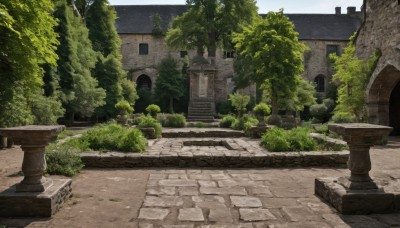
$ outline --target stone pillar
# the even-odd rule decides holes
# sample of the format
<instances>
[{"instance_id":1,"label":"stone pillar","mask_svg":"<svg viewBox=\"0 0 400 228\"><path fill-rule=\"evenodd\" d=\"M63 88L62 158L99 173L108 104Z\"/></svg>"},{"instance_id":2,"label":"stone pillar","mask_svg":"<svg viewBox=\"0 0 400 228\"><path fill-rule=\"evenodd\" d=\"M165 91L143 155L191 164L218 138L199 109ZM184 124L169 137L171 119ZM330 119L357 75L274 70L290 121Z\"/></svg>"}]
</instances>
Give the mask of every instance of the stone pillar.
<instances>
[{"instance_id":1,"label":"stone pillar","mask_svg":"<svg viewBox=\"0 0 400 228\"><path fill-rule=\"evenodd\" d=\"M33 125L29 126L24 126L0 129L0 134L6 137L13 139L16 145L21 145L21 149L25 152L22 164L22 170L25 178L19 183L0 193L0 217L4 216L17 217L44 216L48 217L52 215L60 208L64 201L70 197L72 192L71 183L70 179L53 180L43 176L46 168L45 151L45 147L51 139L56 137L58 133L64 130L65 126L61 125L51 126L39 126Z\"/></svg>"},{"instance_id":2,"label":"stone pillar","mask_svg":"<svg viewBox=\"0 0 400 228\"><path fill-rule=\"evenodd\" d=\"M337 210L344 214L358 214L381 213L391 212L395 207L395 198L393 193L386 193L373 181L369 175L369 171L371 170L370 147L376 144L391 132L393 128L384 126L360 123L354 123L352 124L329 124L329 130L337 133L342 136L344 141L346 141L349 147L349 152L348 167L350 171L350 176L346 177L332 178L317 178L315 181L315 193L323 198L333 205Z\"/></svg>"}]
</instances>

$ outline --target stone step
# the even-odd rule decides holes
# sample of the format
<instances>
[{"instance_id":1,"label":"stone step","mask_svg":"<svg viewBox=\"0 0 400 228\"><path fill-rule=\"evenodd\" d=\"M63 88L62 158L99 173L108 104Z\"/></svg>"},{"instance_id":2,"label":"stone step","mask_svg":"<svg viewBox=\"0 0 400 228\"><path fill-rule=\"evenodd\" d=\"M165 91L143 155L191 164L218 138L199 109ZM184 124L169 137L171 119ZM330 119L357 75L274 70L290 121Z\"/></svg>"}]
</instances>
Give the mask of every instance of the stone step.
<instances>
[{"instance_id":1,"label":"stone step","mask_svg":"<svg viewBox=\"0 0 400 228\"><path fill-rule=\"evenodd\" d=\"M209 123L214 122L214 119L208 119L194 118L189 118L191 117L187 118L187 121L194 122L200 122Z\"/></svg>"},{"instance_id":2,"label":"stone step","mask_svg":"<svg viewBox=\"0 0 400 228\"><path fill-rule=\"evenodd\" d=\"M214 119L214 116L212 115L188 115L188 119Z\"/></svg>"},{"instance_id":3,"label":"stone step","mask_svg":"<svg viewBox=\"0 0 400 228\"><path fill-rule=\"evenodd\" d=\"M189 111L212 111L212 108L210 107L193 107L189 108Z\"/></svg>"},{"instance_id":4,"label":"stone step","mask_svg":"<svg viewBox=\"0 0 400 228\"><path fill-rule=\"evenodd\" d=\"M212 104L210 103L192 103L191 107L196 108L211 108L212 106Z\"/></svg>"},{"instance_id":5,"label":"stone step","mask_svg":"<svg viewBox=\"0 0 400 228\"><path fill-rule=\"evenodd\" d=\"M188 116L213 116L213 113L211 112L190 112L189 110Z\"/></svg>"}]
</instances>

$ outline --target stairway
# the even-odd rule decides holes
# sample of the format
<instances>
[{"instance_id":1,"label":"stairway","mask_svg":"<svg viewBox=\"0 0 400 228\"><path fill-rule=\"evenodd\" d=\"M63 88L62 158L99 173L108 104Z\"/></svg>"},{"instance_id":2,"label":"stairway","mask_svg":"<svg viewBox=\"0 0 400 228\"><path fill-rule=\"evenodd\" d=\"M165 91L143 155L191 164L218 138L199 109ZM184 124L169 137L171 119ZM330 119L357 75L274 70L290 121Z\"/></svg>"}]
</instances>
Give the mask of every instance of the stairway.
<instances>
[{"instance_id":1,"label":"stairway","mask_svg":"<svg viewBox=\"0 0 400 228\"><path fill-rule=\"evenodd\" d=\"M213 102L205 101L194 101L189 105L188 116L187 121L192 122L213 122L214 120L214 107Z\"/></svg>"}]
</instances>

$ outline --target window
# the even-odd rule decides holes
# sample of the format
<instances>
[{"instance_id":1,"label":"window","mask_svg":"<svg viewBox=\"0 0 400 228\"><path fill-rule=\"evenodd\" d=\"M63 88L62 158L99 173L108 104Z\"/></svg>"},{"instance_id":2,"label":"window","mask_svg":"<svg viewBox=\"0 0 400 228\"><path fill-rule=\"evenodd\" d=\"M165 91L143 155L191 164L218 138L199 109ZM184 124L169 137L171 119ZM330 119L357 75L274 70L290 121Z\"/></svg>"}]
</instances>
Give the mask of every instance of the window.
<instances>
[{"instance_id":1,"label":"window","mask_svg":"<svg viewBox=\"0 0 400 228\"><path fill-rule=\"evenodd\" d=\"M229 58L234 58L234 51L224 51L223 56L224 59Z\"/></svg>"},{"instance_id":2,"label":"window","mask_svg":"<svg viewBox=\"0 0 400 228\"><path fill-rule=\"evenodd\" d=\"M322 75L318 75L314 80L314 81L316 84L316 91L319 92L325 92L325 77Z\"/></svg>"},{"instance_id":3,"label":"window","mask_svg":"<svg viewBox=\"0 0 400 228\"><path fill-rule=\"evenodd\" d=\"M326 52L327 58L330 54L334 53L339 56L339 49L338 45L327 45Z\"/></svg>"},{"instance_id":4,"label":"window","mask_svg":"<svg viewBox=\"0 0 400 228\"><path fill-rule=\"evenodd\" d=\"M139 55L147 55L148 53L148 44L146 43L140 43L139 46Z\"/></svg>"},{"instance_id":5,"label":"window","mask_svg":"<svg viewBox=\"0 0 400 228\"><path fill-rule=\"evenodd\" d=\"M184 57L188 55L188 52L186 51L180 51L180 58L186 58Z\"/></svg>"}]
</instances>

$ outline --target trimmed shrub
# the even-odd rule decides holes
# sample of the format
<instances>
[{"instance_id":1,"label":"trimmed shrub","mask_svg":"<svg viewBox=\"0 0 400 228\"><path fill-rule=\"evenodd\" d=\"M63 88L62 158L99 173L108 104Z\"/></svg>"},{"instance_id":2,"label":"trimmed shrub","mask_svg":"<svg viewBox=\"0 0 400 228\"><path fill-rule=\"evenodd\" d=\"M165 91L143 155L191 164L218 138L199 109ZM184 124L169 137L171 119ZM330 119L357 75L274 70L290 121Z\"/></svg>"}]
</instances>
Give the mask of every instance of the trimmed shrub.
<instances>
[{"instance_id":1,"label":"trimmed shrub","mask_svg":"<svg viewBox=\"0 0 400 228\"><path fill-rule=\"evenodd\" d=\"M270 151L277 152L281 152L290 151L290 144L288 140L288 134L286 130L279 128L275 128L268 130L261 138L261 145L263 146Z\"/></svg>"},{"instance_id":2,"label":"trimmed shrub","mask_svg":"<svg viewBox=\"0 0 400 228\"><path fill-rule=\"evenodd\" d=\"M233 115L227 114L229 115L225 115L222 119L219 124L221 128L222 127L225 128L229 128L233 125L232 124L236 119Z\"/></svg>"},{"instance_id":3,"label":"trimmed shrub","mask_svg":"<svg viewBox=\"0 0 400 228\"><path fill-rule=\"evenodd\" d=\"M245 95L241 95L241 94L237 92L229 95L229 100L234 108L237 112L238 116L241 117L247 110L247 105L249 104L250 100L250 96Z\"/></svg>"},{"instance_id":4,"label":"trimmed shrub","mask_svg":"<svg viewBox=\"0 0 400 228\"><path fill-rule=\"evenodd\" d=\"M260 103L256 105L253 109L253 111L254 115L259 116L268 116L266 115L270 114L271 110L269 106L267 104L263 103Z\"/></svg>"},{"instance_id":5,"label":"trimmed shrub","mask_svg":"<svg viewBox=\"0 0 400 228\"><path fill-rule=\"evenodd\" d=\"M130 128L125 128L119 125L115 124L101 124L96 127L85 132L80 139L84 142L87 142L90 149L100 151L110 151L135 152L140 152L145 150L147 146L147 141L142 134L138 129Z\"/></svg>"},{"instance_id":6,"label":"trimmed shrub","mask_svg":"<svg viewBox=\"0 0 400 228\"><path fill-rule=\"evenodd\" d=\"M180 128L182 128L186 126L186 119L184 115L182 114L171 114L166 116L165 127Z\"/></svg>"},{"instance_id":7,"label":"trimmed shrub","mask_svg":"<svg viewBox=\"0 0 400 228\"><path fill-rule=\"evenodd\" d=\"M315 104L310 107L310 112L313 117L319 121L314 121L317 122L324 122L324 120L326 116L328 113L328 108L323 104Z\"/></svg>"},{"instance_id":8,"label":"trimmed shrub","mask_svg":"<svg viewBox=\"0 0 400 228\"><path fill-rule=\"evenodd\" d=\"M261 138L261 143L264 147L270 151L276 152L295 151L312 151L317 149L317 144L314 140L310 135L310 129L306 128L295 128L290 130L286 130L279 128L269 129Z\"/></svg>"},{"instance_id":9,"label":"trimmed shrub","mask_svg":"<svg viewBox=\"0 0 400 228\"><path fill-rule=\"evenodd\" d=\"M80 171L84 166L82 161L79 155L79 150L73 148L68 146L64 146L63 144L51 144L46 147L45 155L47 166L46 173L53 175L63 175L71 177L75 175L80 172Z\"/></svg>"},{"instance_id":10,"label":"trimmed shrub","mask_svg":"<svg viewBox=\"0 0 400 228\"><path fill-rule=\"evenodd\" d=\"M238 130L247 130L251 127L257 125L259 121L257 119L250 115L244 115L243 117L235 119L236 120L232 123L231 128Z\"/></svg>"},{"instance_id":11,"label":"trimmed shrub","mask_svg":"<svg viewBox=\"0 0 400 228\"><path fill-rule=\"evenodd\" d=\"M122 100L117 103L116 102L115 108L118 110L119 114L123 115L130 114L134 111L133 107L129 104L129 102L125 100Z\"/></svg>"},{"instance_id":12,"label":"trimmed shrub","mask_svg":"<svg viewBox=\"0 0 400 228\"><path fill-rule=\"evenodd\" d=\"M148 115L144 115L137 118L138 125L136 126L139 128L154 128L155 130L155 135L156 137L160 137L162 132L162 127L159 121L153 118L152 116Z\"/></svg>"},{"instance_id":13,"label":"trimmed shrub","mask_svg":"<svg viewBox=\"0 0 400 228\"><path fill-rule=\"evenodd\" d=\"M154 104L150 104L146 109L146 112L152 116L150 117L156 118L158 113L162 112L161 111L160 107L158 105Z\"/></svg>"}]
</instances>

